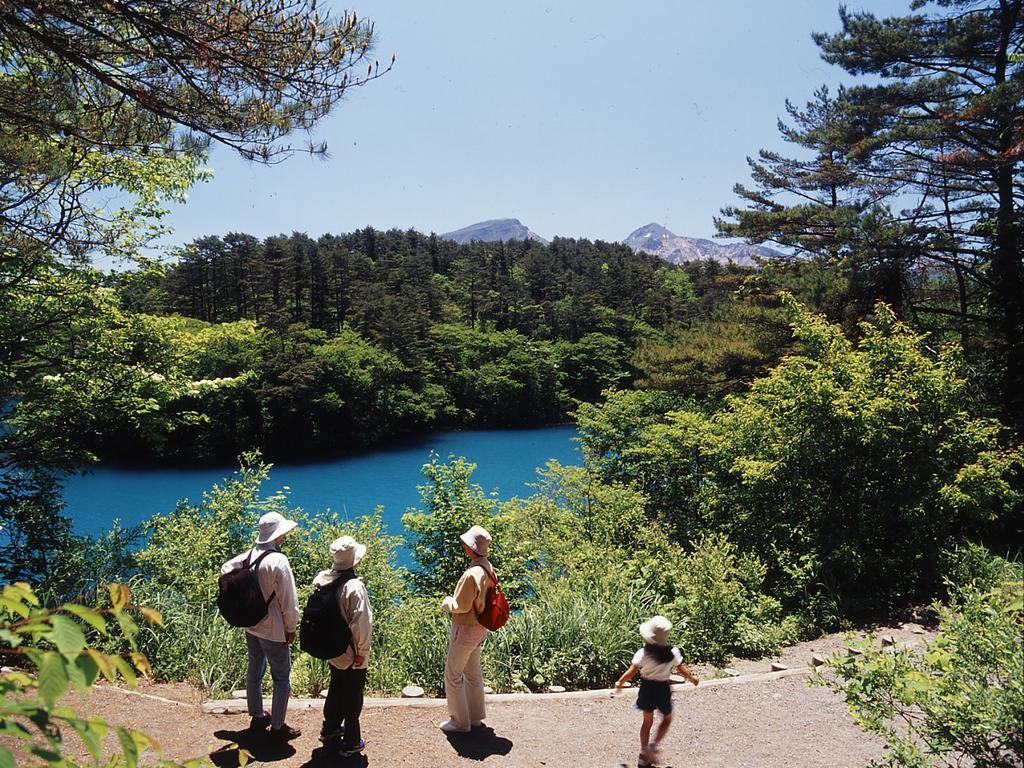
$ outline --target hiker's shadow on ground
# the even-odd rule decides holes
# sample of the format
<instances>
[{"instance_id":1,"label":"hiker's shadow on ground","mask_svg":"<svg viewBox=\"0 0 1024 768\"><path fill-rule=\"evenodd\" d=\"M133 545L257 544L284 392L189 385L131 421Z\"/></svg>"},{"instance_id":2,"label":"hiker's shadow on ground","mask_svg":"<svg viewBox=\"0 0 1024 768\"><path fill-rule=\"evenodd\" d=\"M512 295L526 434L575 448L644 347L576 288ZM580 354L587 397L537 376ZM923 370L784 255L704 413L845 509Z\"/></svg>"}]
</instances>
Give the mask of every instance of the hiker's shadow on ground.
<instances>
[{"instance_id":1,"label":"hiker's shadow on ground","mask_svg":"<svg viewBox=\"0 0 1024 768\"><path fill-rule=\"evenodd\" d=\"M333 748L321 746L312 752L308 761L302 764L301 768L366 768L369 762L367 756L361 753L346 757L341 757L338 753L339 748L336 744Z\"/></svg>"},{"instance_id":2,"label":"hiker's shadow on ground","mask_svg":"<svg viewBox=\"0 0 1024 768\"><path fill-rule=\"evenodd\" d=\"M481 761L493 755L508 755L514 745L511 740L497 735L492 728L485 726L474 728L468 733L448 733L447 737L449 742L459 755L466 758Z\"/></svg>"},{"instance_id":3,"label":"hiker's shadow on ground","mask_svg":"<svg viewBox=\"0 0 1024 768\"><path fill-rule=\"evenodd\" d=\"M251 756L247 762L273 762L288 759L297 752L290 743L273 738L265 731L252 731L247 729L237 731L221 730L214 732L215 737L227 742L218 749L210 753L209 757L212 763L219 768L236 768L240 765L239 753L242 749Z\"/></svg>"}]
</instances>

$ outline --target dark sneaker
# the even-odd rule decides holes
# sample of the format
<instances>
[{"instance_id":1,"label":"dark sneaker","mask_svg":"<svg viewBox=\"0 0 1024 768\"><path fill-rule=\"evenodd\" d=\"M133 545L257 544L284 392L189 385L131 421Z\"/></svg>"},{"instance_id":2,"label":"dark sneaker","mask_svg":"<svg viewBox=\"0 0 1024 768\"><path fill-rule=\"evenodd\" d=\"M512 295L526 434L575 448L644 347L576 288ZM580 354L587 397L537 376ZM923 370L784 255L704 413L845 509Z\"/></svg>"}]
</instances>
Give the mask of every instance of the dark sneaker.
<instances>
[{"instance_id":1,"label":"dark sneaker","mask_svg":"<svg viewBox=\"0 0 1024 768\"><path fill-rule=\"evenodd\" d=\"M338 754L341 757L350 757L362 752L365 747L365 741L361 739L358 745L344 745L339 749Z\"/></svg>"},{"instance_id":2,"label":"dark sneaker","mask_svg":"<svg viewBox=\"0 0 1024 768\"><path fill-rule=\"evenodd\" d=\"M329 729L322 727L319 736L320 741L325 744L343 738L345 732L344 725L342 725L335 728Z\"/></svg>"},{"instance_id":3,"label":"dark sneaker","mask_svg":"<svg viewBox=\"0 0 1024 768\"><path fill-rule=\"evenodd\" d=\"M290 741L301 736L301 731L285 724L278 728L270 728L270 735L276 739L284 741Z\"/></svg>"},{"instance_id":4,"label":"dark sneaker","mask_svg":"<svg viewBox=\"0 0 1024 768\"><path fill-rule=\"evenodd\" d=\"M265 712L261 715L251 717L249 726L249 730L255 731L264 730L271 724L271 717L270 713Z\"/></svg>"}]
</instances>

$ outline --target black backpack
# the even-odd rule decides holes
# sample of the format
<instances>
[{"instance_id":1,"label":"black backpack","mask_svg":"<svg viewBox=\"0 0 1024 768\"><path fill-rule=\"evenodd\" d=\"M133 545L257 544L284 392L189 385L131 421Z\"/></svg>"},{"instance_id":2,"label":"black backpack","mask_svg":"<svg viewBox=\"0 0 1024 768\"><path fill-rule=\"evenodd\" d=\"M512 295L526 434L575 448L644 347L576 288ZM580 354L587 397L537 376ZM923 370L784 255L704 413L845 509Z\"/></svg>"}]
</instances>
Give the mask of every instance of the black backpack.
<instances>
[{"instance_id":1,"label":"black backpack","mask_svg":"<svg viewBox=\"0 0 1024 768\"><path fill-rule=\"evenodd\" d=\"M351 630L341 612L337 597L337 591L355 575L350 572L335 579L331 584L316 588L308 599L301 618L299 640L301 650L316 658L326 660L341 656L353 642Z\"/></svg>"},{"instance_id":2,"label":"black backpack","mask_svg":"<svg viewBox=\"0 0 1024 768\"><path fill-rule=\"evenodd\" d=\"M268 613L268 608L276 593L272 592L269 598L264 599L257 576L257 569L261 561L274 550L269 550L262 553L253 562L251 550L246 559L219 577L217 604L220 613L231 626L247 628L258 624Z\"/></svg>"}]
</instances>

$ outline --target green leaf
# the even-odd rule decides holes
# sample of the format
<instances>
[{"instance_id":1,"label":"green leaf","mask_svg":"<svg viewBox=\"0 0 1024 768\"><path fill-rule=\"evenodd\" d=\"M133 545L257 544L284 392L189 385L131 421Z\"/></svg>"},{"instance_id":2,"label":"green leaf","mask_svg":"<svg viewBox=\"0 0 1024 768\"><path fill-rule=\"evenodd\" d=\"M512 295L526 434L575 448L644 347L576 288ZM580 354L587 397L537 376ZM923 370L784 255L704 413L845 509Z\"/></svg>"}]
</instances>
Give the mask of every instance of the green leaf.
<instances>
[{"instance_id":1,"label":"green leaf","mask_svg":"<svg viewBox=\"0 0 1024 768\"><path fill-rule=\"evenodd\" d=\"M70 682L78 692L84 692L87 687L84 671L77 663L77 659L72 660L68 660L72 663L67 664L65 668Z\"/></svg>"},{"instance_id":2,"label":"green leaf","mask_svg":"<svg viewBox=\"0 0 1024 768\"><path fill-rule=\"evenodd\" d=\"M94 658L90 655L86 654L81 654L75 661L75 666L81 670L85 683L85 687L91 687L95 681L99 674L99 667Z\"/></svg>"},{"instance_id":3,"label":"green leaf","mask_svg":"<svg viewBox=\"0 0 1024 768\"><path fill-rule=\"evenodd\" d=\"M124 613L117 613L116 618L125 637L134 644L134 639L137 635L139 630L138 626L130 616Z\"/></svg>"},{"instance_id":4,"label":"green leaf","mask_svg":"<svg viewBox=\"0 0 1024 768\"><path fill-rule=\"evenodd\" d=\"M60 654L53 652L47 652L43 657L39 672L38 683L38 693L40 697L47 706L53 707L66 691L69 683L66 667L67 662Z\"/></svg>"},{"instance_id":5,"label":"green leaf","mask_svg":"<svg viewBox=\"0 0 1024 768\"><path fill-rule=\"evenodd\" d=\"M115 667L121 674L130 687L136 686L136 675L130 664L123 658L119 656L113 655L108 657Z\"/></svg>"},{"instance_id":6,"label":"green leaf","mask_svg":"<svg viewBox=\"0 0 1024 768\"><path fill-rule=\"evenodd\" d=\"M144 607L140 607L139 610L148 624L153 625L164 626L163 618L161 613L155 609Z\"/></svg>"},{"instance_id":7,"label":"green leaf","mask_svg":"<svg viewBox=\"0 0 1024 768\"><path fill-rule=\"evenodd\" d=\"M130 732L123 727L117 726L116 732L122 748L127 768L137 768L139 750L135 740Z\"/></svg>"},{"instance_id":8,"label":"green leaf","mask_svg":"<svg viewBox=\"0 0 1024 768\"><path fill-rule=\"evenodd\" d=\"M127 605L130 598L130 594L128 589L125 585L117 583L107 584L108 592L115 612L121 612Z\"/></svg>"},{"instance_id":9,"label":"green leaf","mask_svg":"<svg viewBox=\"0 0 1024 768\"><path fill-rule=\"evenodd\" d=\"M94 727L92 721L76 719L70 719L70 723L83 742L89 750L96 762L100 761L100 751L102 738L103 734L98 732Z\"/></svg>"},{"instance_id":10,"label":"green leaf","mask_svg":"<svg viewBox=\"0 0 1024 768\"><path fill-rule=\"evenodd\" d=\"M59 651L70 659L76 656L85 648L86 640L83 630L75 621L62 615L58 614L51 617L52 629L48 637L56 645Z\"/></svg>"},{"instance_id":11,"label":"green leaf","mask_svg":"<svg viewBox=\"0 0 1024 768\"><path fill-rule=\"evenodd\" d=\"M22 640L18 635L5 628L0 628L0 641L1 641L11 648L15 648L21 644Z\"/></svg>"},{"instance_id":12,"label":"green leaf","mask_svg":"<svg viewBox=\"0 0 1024 768\"><path fill-rule=\"evenodd\" d=\"M106 619L98 611L75 603L67 603L61 606L61 610L74 614L105 635L108 634Z\"/></svg>"},{"instance_id":13,"label":"green leaf","mask_svg":"<svg viewBox=\"0 0 1024 768\"><path fill-rule=\"evenodd\" d=\"M116 682L117 677L115 668L111 661L111 657L106 654L101 653L92 649L87 649L86 654L97 666L104 676L110 682Z\"/></svg>"},{"instance_id":14,"label":"green leaf","mask_svg":"<svg viewBox=\"0 0 1024 768\"><path fill-rule=\"evenodd\" d=\"M42 759L48 763L60 763L63 759L59 751L54 750L39 746L32 746L27 749L30 753Z\"/></svg>"},{"instance_id":15,"label":"green leaf","mask_svg":"<svg viewBox=\"0 0 1024 768\"><path fill-rule=\"evenodd\" d=\"M12 753L4 747L0 746L0 768L15 768L16 764Z\"/></svg>"},{"instance_id":16,"label":"green leaf","mask_svg":"<svg viewBox=\"0 0 1024 768\"><path fill-rule=\"evenodd\" d=\"M32 732L24 725L11 719L0 720L0 734L14 737L25 740L32 740Z\"/></svg>"},{"instance_id":17,"label":"green leaf","mask_svg":"<svg viewBox=\"0 0 1024 768\"><path fill-rule=\"evenodd\" d=\"M0 599L0 605L3 605L11 613L26 618L29 614L29 608L24 602L7 596L2 596Z\"/></svg>"},{"instance_id":18,"label":"green leaf","mask_svg":"<svg viewBox=\"0 0 1024 768\"><path fill-rule=\"evenodd\" d=\"M13 598L33 606L39 606L39 601L31 589L29 585L23 582L16 582L18 583L6 585L3 590L2 596L6 598Z\"/></svg>"}]
</instances>

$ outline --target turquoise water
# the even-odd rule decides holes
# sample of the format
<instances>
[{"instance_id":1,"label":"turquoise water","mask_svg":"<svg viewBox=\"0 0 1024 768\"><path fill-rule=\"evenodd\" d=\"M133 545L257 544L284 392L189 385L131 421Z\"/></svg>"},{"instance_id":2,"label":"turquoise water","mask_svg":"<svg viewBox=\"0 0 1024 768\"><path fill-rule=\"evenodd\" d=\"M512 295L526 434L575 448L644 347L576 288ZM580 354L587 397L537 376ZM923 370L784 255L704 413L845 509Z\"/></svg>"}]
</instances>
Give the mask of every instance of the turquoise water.
<instances>
[{"instance_id":1,"label":"turquoise water","mask_svg":"<svg viewBox=\"0 0 1024 768\"><path fill-rule=\"evenodd\" d=\"M536 480L536 469L554 458L564 464L578 464L581 460L573 424L533 429L479 430L437 433L373 451L320 462L275 465L262 489L263 496L287 487L289 504L313 513L331 510L349 518L373 512L378 505L383 505L385 525L390 533L402 533L400 515L419 502L416 486L425 480L419 472L433 450L443 458L452 453L478 464L473 479L487 492L496 491L500 499L530 494L527 484ZM151 469L118 468L99 466L85 475L66 478L65 495L65 514L73 520L76 533L94 535L110 527L115 518L127 526L173 510L178 499L200 500L202 492L231 474L235 468Z\"/></svg>"}]
</instances>

